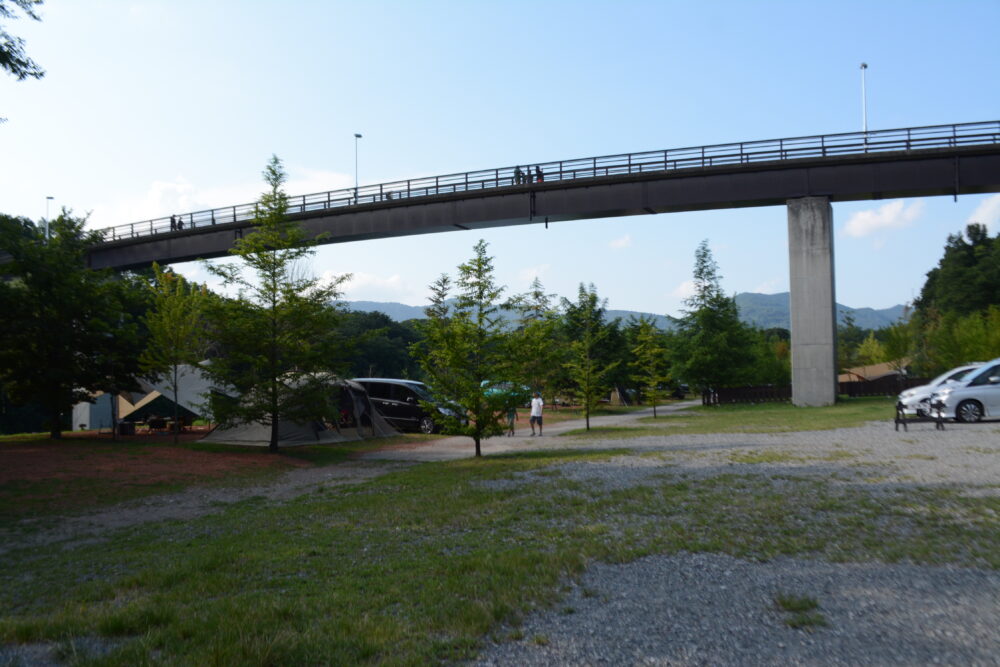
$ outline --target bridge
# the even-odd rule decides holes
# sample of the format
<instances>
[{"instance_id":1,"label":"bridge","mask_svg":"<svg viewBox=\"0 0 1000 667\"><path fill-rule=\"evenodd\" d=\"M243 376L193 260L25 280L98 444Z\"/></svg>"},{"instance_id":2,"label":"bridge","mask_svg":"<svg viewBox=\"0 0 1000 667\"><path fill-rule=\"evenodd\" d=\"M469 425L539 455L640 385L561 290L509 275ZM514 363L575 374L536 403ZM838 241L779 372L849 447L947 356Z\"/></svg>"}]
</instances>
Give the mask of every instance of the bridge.
<instances>
[{"instance_id":1,"label":"bridge","mask_svg":"<svg viewBox=\"0 0 1000 667\"><path fill-rule=\"evenodd\" d=\"M836 393L832 202L904 197L991 193L1000 191L1000 121L994 121L754 141L584 158L432 176L290 197L289 217L299 221L308 236L331 243L511 225L724 208L782 205L788 206L794 404L821 405L832 403ZM244 204L182 214L174 225L169 216L101 229L102 241L91 249L89 260L93 268L125 269L227 255L234 242L252 227L257 205Z\"/></svg>"}]
</instances>

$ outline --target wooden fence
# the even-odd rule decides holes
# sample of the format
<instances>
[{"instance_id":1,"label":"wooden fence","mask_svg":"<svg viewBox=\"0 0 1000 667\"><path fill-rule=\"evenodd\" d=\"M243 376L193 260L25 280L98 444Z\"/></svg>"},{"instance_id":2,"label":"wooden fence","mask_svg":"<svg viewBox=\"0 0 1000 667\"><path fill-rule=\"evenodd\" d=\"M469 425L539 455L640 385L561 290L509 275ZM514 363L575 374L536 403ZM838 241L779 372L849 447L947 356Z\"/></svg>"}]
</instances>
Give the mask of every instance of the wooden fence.
<instances>
[{"instance_id":1,"label":"wooden fence","mask_svg":"<svg viewBox=\"0 0 1000 667\"><path fill-rule=\"evenodd\" d=\"M889 375L874 380L846 382L839 383L839 394L854 397L895 396L906 389L925 384L930 380L926 378L922 378L893 375Z\"/></svg>"}]
</instances>

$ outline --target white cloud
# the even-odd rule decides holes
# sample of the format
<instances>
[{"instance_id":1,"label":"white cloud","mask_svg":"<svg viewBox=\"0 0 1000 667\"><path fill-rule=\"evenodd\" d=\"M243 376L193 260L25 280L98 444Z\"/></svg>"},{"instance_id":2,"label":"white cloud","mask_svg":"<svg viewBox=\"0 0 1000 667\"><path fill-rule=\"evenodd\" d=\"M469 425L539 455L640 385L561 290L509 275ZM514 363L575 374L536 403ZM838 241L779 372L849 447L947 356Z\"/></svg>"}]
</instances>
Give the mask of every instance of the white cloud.
<instances>
[{"instance_id":1,"label":"white cloud","mask_svg":"<svg viewBox=\"0 0 1000 667\"><path fill-rule=\"evenodd\" d=\"M526 289L536 277L544 284L544 276L549 272L551 265L546 263L537 266L524 268L517 272L518 279L525 289Z\"/></svg>"},{"instance_id":2,"label":"white cloud","mask_svg":"<svg viewBox=\"0 0 1000 667\"><path fill-rule=\"evenodd\" d=\"M858 237L864 237L881 230L900 229L907 227L915 221L923 211L924 201L917 201L906 207L904 200L896 200L873 210L861 211L853 214L845 225L844 230L849 236Z\"/></svg>"},{"instance_id":3,"label":"white cloud","mask_svg":"<svg viewBox=\"0 0 1000 667\"><path fill-rule=\"evenodd\" d=\"M626 248L631 246L631 236L627 234L623 236L610 242L609 247L617 249Z\"/></svg>"},{"instance_id":4,"label":"white cloud","mask_svg":"<svg viewBox=\"0 0 1000 667\"><path fill-rule=\"evenodd\" d=\"M100 228L180 214L255 202L267 187L262 180L212 187L198 187L182 174L169 181L154 181L142 196L96 206L90 218L90 227ZM285 166L289 177L284 188L294 206L296 196L306 195L347 188L353 183L353 176L341 173Z\"/></svg>"},{"instance_id":5,"label":"white cloud","mask_svg":"<svg viewBox=\"0 0 1000 667\"><path fill-rule=\"evenodd\" d=\"M694 295L696 290L694 280L687 280L678 285L670 294L673 297L680 299L686 299Z\"/></svg>"},{"instance_id":6,"label":"white cloud","mask_svg":"<svg viewBox=\"0 0 1000 667\"><path fill-rule=\"evenodd\" d=\"M414 305L425 303L427 299L426 288L409 283L399 274L384 276L361 272L353 273L350 279L341 285L344 300L353 301L363 300L397 302ZM330 271L326 271L321 274L321 280L325 282L343 274Z\"/></svg>"},{"instance_id":7,"label":"white cloud","mask_svg":"<svg viewBox=\"0 0 1000 667\"><path fill-rule=\"evenodd\" d=\"M967 224L976 222L985 224L990 232L1000 232L1000 193L989 197L980 203L967 220Z\"/></svg>"}]
</instances>

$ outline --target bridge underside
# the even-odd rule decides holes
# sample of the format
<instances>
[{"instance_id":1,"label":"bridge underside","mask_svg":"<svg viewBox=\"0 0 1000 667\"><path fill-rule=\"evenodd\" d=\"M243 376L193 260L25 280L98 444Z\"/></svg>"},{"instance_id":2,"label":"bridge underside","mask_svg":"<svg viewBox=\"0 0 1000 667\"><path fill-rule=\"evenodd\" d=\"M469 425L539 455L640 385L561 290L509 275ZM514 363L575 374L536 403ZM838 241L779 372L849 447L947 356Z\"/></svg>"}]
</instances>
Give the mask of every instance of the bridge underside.
<instances>
[{"instance_id":1,"label":"bridge underside","mask_svg":"<svg viewBox=\"0 0 1000 667\"><path fill-rule=\"evenodd\" d=\"M789 200L807 197L827 197L831 202L904 197L987 193L1000 191L1000 155L976 149L952 149L929 155L883 154L839 160L784 162L772 166L709 168L695 172L639 174L565 182L555 182L435 195L319 212L291 213L313 238L323 234L322 243L335 243L449 231L535 223L726 208L783 205ZM103 243L90 252L92 268L141 268L156 261L162 264L225 256L235 240L250 227L241 222Z\"/></svg>"}]
</instances>

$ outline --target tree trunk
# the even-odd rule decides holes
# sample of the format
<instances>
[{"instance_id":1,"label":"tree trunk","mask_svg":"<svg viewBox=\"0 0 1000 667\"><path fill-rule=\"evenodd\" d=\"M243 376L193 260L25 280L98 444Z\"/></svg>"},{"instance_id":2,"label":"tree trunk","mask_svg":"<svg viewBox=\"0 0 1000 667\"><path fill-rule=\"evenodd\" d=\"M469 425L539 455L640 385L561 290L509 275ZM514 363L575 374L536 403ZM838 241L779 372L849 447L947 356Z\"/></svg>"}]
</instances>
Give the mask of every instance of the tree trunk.
<instances>
[{"instance_id":1,"label":"tree trunk","mask_svg":"<svg viewBox=\"0 0 1000 667\"><path fill-rule=\"evenodd\" d=\"M173 394L174 398L173 415L173 442L174 446L178 446L180 424L179 423L178 388L178 368L177 364L174 364L173 369Z\"/></svg>"},{"instance_id":2,"label":"tree trunk","mask_svg":"<svg viewBox=\"0 0 1000 667\"><path fill-rule=\"evenodd\" d=\"M54 409L50 414L50 439L61 439L61 428L60 413L58 409Z\"/></svg>"}]
</instances>

